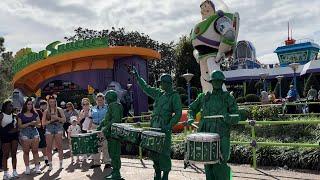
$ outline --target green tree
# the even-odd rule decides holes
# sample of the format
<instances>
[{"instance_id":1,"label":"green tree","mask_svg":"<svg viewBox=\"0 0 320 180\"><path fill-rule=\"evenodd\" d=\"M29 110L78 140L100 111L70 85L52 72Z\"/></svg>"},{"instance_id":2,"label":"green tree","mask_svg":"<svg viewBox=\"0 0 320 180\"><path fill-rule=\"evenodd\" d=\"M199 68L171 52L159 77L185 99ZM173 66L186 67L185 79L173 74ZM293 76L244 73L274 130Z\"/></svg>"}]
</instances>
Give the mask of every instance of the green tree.
<instances>
[{"instance_id":1,"label":"green tree","mask_svg":"<svg viewBox=\"0 0 320 180\"><path fill-rule=\"evenodd\" d=\"M174 68L175 64L174 43L172 42L168 43L164 43L156 41L150 38L149 35L144 34L137 31L125 31L125 28L119 28L117 29L113 27L111 29L101 30L84 29L80 27L74 30L75 34L73 36L65 37L66 41L74 41L98 37L108 37L110 46L132 46L148 48L153 49L157 51L161 54L161 61L148 61L149 82L155 82L159 78L162 73L168 73L170 74L175 73Z\"/></svg>"},{"instance_id":2,"label":"green tree","mask_svg":"<svg viewBox=\"0 0 320 180\"><path fill-rule=\"evenodd\" d=\"M0 37L0 102L9 97L13 89L12 83L11 83L13 76L13 72L12 68L14 60L13 59L12 52L7 52L5 51L4 42L5 42L4 38Z\"/></svg>"},{"instance_id":3,"label":"green tree","mask_svg":"<svg viewBox=\"0 0 320 180\"><path fill-rule=\"evenodd\" d=\"M192 44L191 39L186 36L182 36L177 44L175 48L176 62L176 80L177 86L182 87L186 87L186 81L181 76L186 73L188 72L194 74L194 76L191 81L191 85L197 87L197 88L201 88L200 75L200 67L193 55L193 48Z\"/></svg>"}]
</instances>

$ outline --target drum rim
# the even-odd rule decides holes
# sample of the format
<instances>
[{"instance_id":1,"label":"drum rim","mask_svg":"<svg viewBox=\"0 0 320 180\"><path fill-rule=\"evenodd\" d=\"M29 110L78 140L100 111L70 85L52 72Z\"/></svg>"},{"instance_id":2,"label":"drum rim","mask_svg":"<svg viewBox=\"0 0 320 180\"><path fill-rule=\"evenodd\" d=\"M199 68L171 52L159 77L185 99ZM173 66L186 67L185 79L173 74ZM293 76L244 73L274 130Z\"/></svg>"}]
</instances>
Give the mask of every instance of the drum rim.
<instances>
[{"instance_id":1,"label":"drum rim","mask_svg":"<svg viewBox=\"0 0 320 180\"><path fill-rule=\"evenodd\" d=\"M216 164L220 162L220 160L210 161L199 161L189 160L185 159L185 161L195 164Z\"/></svg>"},{"instance_id":2,"label":"drum rim","mask_svg":"<svg viewBox=\"0 0 320 180\"><path fill-rule=\"evenodd\" d=\"M216 142L218 139L220 142L220 135L217 133L212 133L201 132L197 133L193 133L188 135L187 134L186 141L201 142ZM193 139L197 136L193 136L198 134L207 134L213 136L213 138L211 139L205 139L207 140L199 139Z\"/></svg>"}]
</instances>

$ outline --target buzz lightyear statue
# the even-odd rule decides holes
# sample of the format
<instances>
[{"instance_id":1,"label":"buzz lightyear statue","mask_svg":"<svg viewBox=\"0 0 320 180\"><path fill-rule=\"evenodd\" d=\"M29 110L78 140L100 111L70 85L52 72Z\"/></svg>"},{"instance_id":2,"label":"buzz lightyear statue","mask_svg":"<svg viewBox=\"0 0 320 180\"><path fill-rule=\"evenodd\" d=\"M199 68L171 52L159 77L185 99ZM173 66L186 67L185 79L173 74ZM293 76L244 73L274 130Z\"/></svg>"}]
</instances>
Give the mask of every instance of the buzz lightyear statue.
<instances>
[{"instance_id":1,"label":"buzz lightyear statue","mask_svg":"<svg viewBox=\"0 0 320 180\"><path fill-rule=\"evenodd\" d=\"M201 9L202 21L195 26L191 33L192 44L194 48L194 55L196 59L200 66L201 76L201 81L202 89L204 93L212 91L212 85L208 81L210 74L213 70L220 70L220 62L226 57L232 54L233 47L236 43L239 27L239 13L228 13L221 10L216 11L215 6L211 0L206 0L201 3L200 7ZM223 89L226 92L226 88L224 84Z\"/></svg>"}]
</instances>

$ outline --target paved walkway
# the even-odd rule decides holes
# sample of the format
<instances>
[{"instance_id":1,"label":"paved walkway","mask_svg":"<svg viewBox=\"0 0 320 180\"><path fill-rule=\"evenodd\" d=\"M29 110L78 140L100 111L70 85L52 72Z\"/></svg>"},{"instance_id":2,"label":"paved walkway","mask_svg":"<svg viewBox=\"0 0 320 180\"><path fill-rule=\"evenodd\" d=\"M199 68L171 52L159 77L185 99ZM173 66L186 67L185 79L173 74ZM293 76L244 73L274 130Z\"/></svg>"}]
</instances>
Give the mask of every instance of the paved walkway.
<instances>
[{"instance_id":1,"label":"paved walkway","mask_svg":"<svg viewBox=\"0 0 320 180\"><path fill-rule=\"evenodd\" d=\"M90 179L97 180L101 179L112 171L109 169L103 170L104 164L101 168L89 169L91 163L88 159L88 163L70 164L69 151L67 150L64 151L66 159L64 161L64 169L58 170L59 161L58 160L57 153L55 153L53 163L53 169L51 172L47 172L47 168L42 161L41 168L43 173L39 175L33 173L27 176L23 174L25 169L22 157L23 153L19 149L18 156L18 167L17 169L20 176L19 180L52 180L56 179L67 180L85 180ZM262 180L271 179L287 179L298 180L305 179L320 180L320 172L300 172L281 169L271 169L266 168L257 170L253 170L249 165L231 165L232 167L234 178L235 180L242 179ZM138 159L127 157L122 157L122 162L121 175L127 180L148 180L153 179L152 161L148 160L143 160L142 162ZM188 167L187 169L183 169L183 161L177 160L173 160L173 168L169 176L169 180L205 180L204 170L202 165L196 166L192 168ZM2 179L3 174L2 171L0 174ZM9 167L11 167L11 163L10 161ZM33 168L34 164L30 167Z\"/></svg>"}]
</instances>

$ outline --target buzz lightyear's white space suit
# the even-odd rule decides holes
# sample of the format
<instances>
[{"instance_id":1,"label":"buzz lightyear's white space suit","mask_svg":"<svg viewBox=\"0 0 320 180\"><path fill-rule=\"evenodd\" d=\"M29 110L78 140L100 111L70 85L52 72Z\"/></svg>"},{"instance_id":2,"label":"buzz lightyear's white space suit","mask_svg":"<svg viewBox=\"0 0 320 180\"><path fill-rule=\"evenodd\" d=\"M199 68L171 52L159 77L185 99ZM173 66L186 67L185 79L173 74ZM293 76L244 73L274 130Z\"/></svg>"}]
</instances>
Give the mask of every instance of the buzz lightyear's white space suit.
<instances>
[{"instance_id":1,"label":"buzz lightyear's white space suit","mask_svg":"<svg viewBox=\"0 0 320 180\"><path fill-rule=\"evenodd\" d=\"M224 59L226 54L231 52L233 47L236 43L238 33L239 25L239 14L237 13L232 14L224 12L220 10L215 13L196 25L191 34L192 44L194 48L194 55L196 59L200 66L201 76L201 81L202 89L204 93L212 91L212 87L211 83L207 82L209 78L210 73L214 70L220 70L220 61ZM226 87L224 85L223 89L226 91Z\"/></svg>"}]
</instances>

